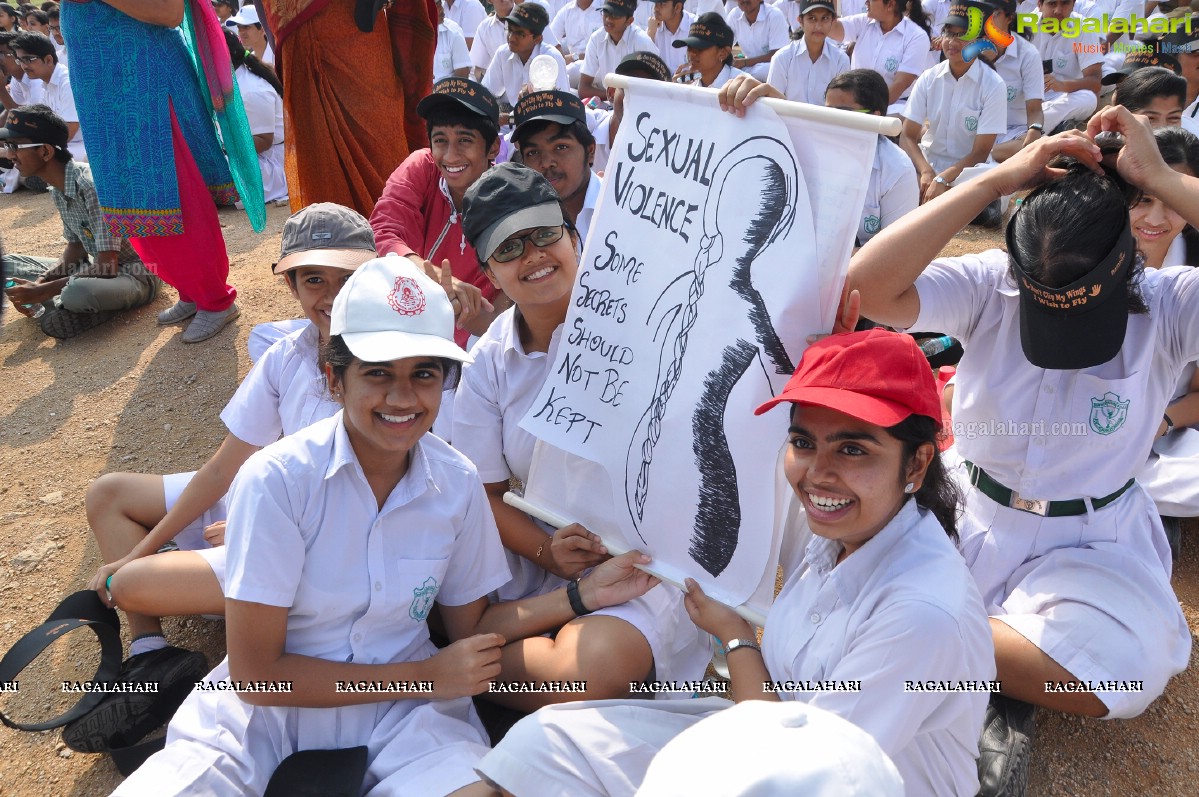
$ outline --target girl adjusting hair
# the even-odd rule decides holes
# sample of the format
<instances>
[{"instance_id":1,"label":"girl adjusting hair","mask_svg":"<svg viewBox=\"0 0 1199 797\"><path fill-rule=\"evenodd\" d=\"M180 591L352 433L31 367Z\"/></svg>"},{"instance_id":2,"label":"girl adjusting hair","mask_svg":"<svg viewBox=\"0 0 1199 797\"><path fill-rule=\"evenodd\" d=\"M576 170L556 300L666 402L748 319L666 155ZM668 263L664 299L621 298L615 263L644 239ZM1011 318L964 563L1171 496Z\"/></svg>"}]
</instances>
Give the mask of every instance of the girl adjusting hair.
<instances>
[{"instance_id":1,"label":"girl adjusting hair","mask_svg":"<svg viewBox=\"0 0 1199 797\"><path fill-rule=\"evenodd\" d=\"M571 587L514 604L489 605L486 596L510 578L481 483L471 463L429 432L446 386L470 356L453 341L454 312L444 291L405 257L370 260L354 273L334 303L325 363L326 380L343 410L255 454L242 468L230 494L226 612L228 656L187 700L171 722L166 746L117 789L116 794L261 794L278 763L297 750L368 747L368 768L361 792L401 795L487 794L473 770L487 743L468 696L483 692L499 673L500 648L505 642L558 627L575 616L574 606L597 608L635 596L657 582L632 566L650 559L634 552L612 560ZM451 644L439 651L430 640L426 620L436 601Z\"/></svg>"},{"instance_id":2,"label":"girl adjusting hair","mask_svg":"<svg viewBox=\"0 0 1199 797\"><path fill-rule=\"evenodd\" d=\"M687 611L697 625L725 642L731 682L728 696L733 702L799 700L831 712L867 731L897 766L909 795L975 794L978 789L977 742L995 670L985 612L976 587L952 540L959 495L935 451L940 412L934 379L926 360L910 337L878 329L830 336L808 348L783 392L757 410L759 414L785 403L791 418L783 474L806 511L806 528L790 530L810 539L798 562L784 562L785 584L768 613L760 647L754 629L732 610L710 599L688 578ZM648 705L638 701L606 701L549 708L517 724L480 766L486 777L515 795L537 795L539 783L571 784L570 793L598 793L582 786L588 778L602 783L608 796L636 793L654 754L676 735L731 705L728 699L717 697ZM931 682L973 685L970 689L936 691Z\"/></svg>"},{"instance_id":3,"label":"girl adjusting hair","mask_svg":"<svg viewBox=\"0 0 1199 797\"><path fill-rule=\"evenodd\" d=\"M487 172L466 192L464 230L478 254L484 275L516 305L498 317L472 350L476 361L466 367L455 398L453 442L479 468L514 577L493 599L509 600L556 590L609 557L596 536L576 524L555 531L502 501L511 479L528 480L536 439L519 426L521 420L534 401L552 365L547 352L563 331L578 267L578 238L553 187L542 175L524 166L505 162ZM678 591L662 588L631 602L568 623L552 636L531 638L506 646L502 662L506 680L587 680L587 697L627 696L631 684L650 678L688 680L701 679L711 651L707 638L688 620ZM578 694L495 694L489 697L508 706L528 711L548 703L580 698Z\"/></svg>"}]
</instances>

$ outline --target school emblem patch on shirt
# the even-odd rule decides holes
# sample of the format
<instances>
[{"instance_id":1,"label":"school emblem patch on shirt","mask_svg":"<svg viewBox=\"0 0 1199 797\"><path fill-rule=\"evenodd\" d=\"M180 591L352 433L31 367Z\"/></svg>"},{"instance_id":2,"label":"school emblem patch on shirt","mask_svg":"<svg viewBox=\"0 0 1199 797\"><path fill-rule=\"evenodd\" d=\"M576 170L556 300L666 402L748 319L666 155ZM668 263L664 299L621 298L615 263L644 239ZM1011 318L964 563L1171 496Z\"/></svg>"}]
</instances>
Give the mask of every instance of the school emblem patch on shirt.
<instances>
[{"instance_id":1,"label":"school emblem patch on shirt","mask_svg":"<svg viewBox=\"0 0 1199 797\"><path fill-rule=\"evenodd\" d=\"M435 577L428 577L421 586L414 588L414 597L409 610L409 614L412 619L419 621L425 621L429 614L434 600L439 590L439 585Z\"/></svg>"},{"instance_id":2,"label":"school emblem patch on shirt","mask_svg":"<svg viewBox=\"0 0 1199 797\"><path fill-rule=\"evenodd\" d=\"M889 72L893 72L897 71L898 65L898 59L893 56L888 58L885 63L885 71Z\"/></svg>"},{"instance_id":3,"label":"school emblem patch on shirt","mask_svg":"<svg viewBox=\"0 0 1199 797\"><path fill-rule=\"evenodd\" d=\"M1057 57L1054 62L1055 68L1058 69L1064 69L1066 65L1066 57Z\"/></svg>"},{"instance_id":4,"label":"school emblem patch on shirt","mask_svg":"<svg viewBox=\"0 0 1199 797\"><path fill-rule=\"evenodd\" d=\"M878 216L870 215L864 218L863 227L865 232L872 235L878 232L881 228L881 221Z\"/></svg>"},{"instance_id":5,"label":"school emblem patch on shirt","mask_svg":"<svg viewBox=\"0 0 1199 797\"><path fill-rule=\"evenodd\" d=\"M1089 421L1090 428L1101 435L1110 435L1122 427L1125 421L1130 400L1121 401L1119 396L1108 391L1101 398L1091 398L1091 411Z\"/></svg>"},{"instance_id":6,"label":"school emblem patch on shirt","mask_svg":"<svg viewBox=\"0 0 1199 797\"><path fill-rule=\"evenodd\" d=\"M395 285L388 298L389 303L400 315L411 316L419 315L424 311L426 303L424 294L416 280L402 276L396 278Z\"/></svg>"},{"instance_id":7,"label":"school emblem patch on shirt","mask_svg":"<svg viewBox=\"0 0 1199 797\"><path fill-rule=\"evenodd\" d=\"M974 116L967 116L964 121L965 130L972 132L977 131L978 119Z\"/></svg>"},{"instance_id":8,"label":"school emblem patch on shirt","mask_svg":"<svg viewBox=\"0 0 1199 797\"><path fill-rule=\"evenodd\" d=\"M1007 99L1009 103L1014 99L1016 95L1018 90L1016 86L1012 86L1008 85L1007 88Z\"/></svg>"}]
</instances>

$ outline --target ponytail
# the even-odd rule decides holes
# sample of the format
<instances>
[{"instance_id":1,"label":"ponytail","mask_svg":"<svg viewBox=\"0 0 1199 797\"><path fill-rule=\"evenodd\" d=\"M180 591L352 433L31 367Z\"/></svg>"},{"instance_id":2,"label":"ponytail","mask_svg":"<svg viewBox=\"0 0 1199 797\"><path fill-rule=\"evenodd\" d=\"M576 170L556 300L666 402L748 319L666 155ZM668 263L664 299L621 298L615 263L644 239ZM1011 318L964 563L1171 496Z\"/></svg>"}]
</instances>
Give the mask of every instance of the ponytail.
<instances>
[{"instance_id":1,"label":"ponytail","mask_svg":"<svg viewBox=\"0 0 1199 797\"><path fill-rule=\"evenodd\" d=\"M224 33L229 51L233 71L244 65L248 71L267 82L276 92L280 97L284 96L282 83L276 72L269 66L264 63L252 52L247 51L235 34L230 29L225 28Z\"/></svg>"},{"instance_id":2,"label":"ponytail","mask_svg":"<svg viewBox=\"0 0 1199 797\"><path fill-rule=\"evenodd\" d=\"M906 16L923 29L932 38L931 24L921 4L918 0L896 0L896 8L901 17Z\"/></svg>"}]
</instances>

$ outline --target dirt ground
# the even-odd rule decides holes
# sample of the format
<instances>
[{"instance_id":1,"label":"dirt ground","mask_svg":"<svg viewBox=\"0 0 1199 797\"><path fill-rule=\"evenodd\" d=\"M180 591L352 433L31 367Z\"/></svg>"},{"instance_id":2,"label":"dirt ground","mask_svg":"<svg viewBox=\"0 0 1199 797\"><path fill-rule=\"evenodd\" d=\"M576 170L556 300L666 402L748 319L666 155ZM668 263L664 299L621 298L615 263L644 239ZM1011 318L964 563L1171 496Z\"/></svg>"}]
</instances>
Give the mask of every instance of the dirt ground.
<instances>
[{"instance_id":1,"label":"dirt ground","mask_svg":"<svg viewBox=\"0 0 1199 797\"><path fill-rule=\"evenodd\" d=\"M213 452L225 434L217 415L250 365L245 344L253 324L296 316L298 307L268 267L276 258L286 208L269 208L267 231L254 235L243 213L225 210L221 215L232 263L231 282L239 291L240 319L209 342L187 346L178 340L181 327L158 327L154 316L176 299L170 288L151 305L129 313L76 341L53 341L17 313L7 311L0 340L0 580L0 650L7 650L23 633L40 623L64 596L83 587L100 562L83 510L86 486L101 473L120 470L162 474L196 469ZM1039 712L1030 795L1193 795L1199 772L1199 668L1192 665L1143 716L1131 721L1099 722ZM62 745L58 731L29 734L2 728L0 732L0 796L106 795L120 780L108 757L73 753ZM0 232L9 251L52 257L61 252L60 227L50 197L22 192L0 198ZM166 634L174 644L204 651L213 665L223 654L223 624L199 619L167 621ZM1175 585L1193 631L1199 628L1199 528L1192 524L1182 562L1175 569ZM1001 236L969 230L948 247L949 254L979 251L1000 244ZM85 653L58 656L54 679L90 677ZM61 702L61 695L30 696L23 682L19 701ZM0 708L14 709L12 695L0 697Z\"/></svg>"}]
</instances>

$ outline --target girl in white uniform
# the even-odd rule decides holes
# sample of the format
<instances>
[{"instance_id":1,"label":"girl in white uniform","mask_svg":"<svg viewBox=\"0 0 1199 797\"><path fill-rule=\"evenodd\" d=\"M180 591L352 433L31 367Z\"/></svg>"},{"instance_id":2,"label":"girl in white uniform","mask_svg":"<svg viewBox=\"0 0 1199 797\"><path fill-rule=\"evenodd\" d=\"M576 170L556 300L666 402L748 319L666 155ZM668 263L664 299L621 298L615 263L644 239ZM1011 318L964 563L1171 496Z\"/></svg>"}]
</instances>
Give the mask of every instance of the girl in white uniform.
<instances>
[{"instance_id":1,"label":"girl in white uniform","mask_svg":"<svg viewBox=\"0 0 1199 797\"><path fill-rule=\"evenodd\" d=\"M225 34L241 97L258 157L264 192L264 200L268 203L288 198L288 191L284 168L284 122L282 85L273 69L267 66L243 46L231 30L226 29Z\"/></svg>"},{"instance_id":2,"label":"girl in white uniform","mask_svg":"<svg viewBox=\"0 0 1199 797\"><path fill-rule=\"evenodd\" d=\"M358 265L375 257L374 238L368 221L352 210L330 203L319 203L292 215L283 227L281 257L273 272L284 275L310 324L274 343L249 372L220 416L229 431L220 448L198 472L165 475L106 473L90 485L86 499L88 519L105 562L88 585L108 603L126 611L133 641L131 656L165 645L158 617L182 614L223 614L225 495L239 468L258 449L336 413L340 406L329 397L318 364L318 349L328 338L330 310L341 287ZM150 557L173 538L181 551Z\"/></svg>"},{"instance_id":3,"label":"girl in white uniform","mask_svg":"<svg viewBox=\"0 0 1199 797\"><path fill-rule=\"evenodd\" d=\"M700 16L689 28L687 36L673 41L673 48L687 48L687 62L676 71L676 82L693 83L702 87L720 88L734 78L749 74L735 67L732 52L735 35L722 16L715 13L709 13Z\"/></svg>"},{"instance_id":4,"label":"girl in white uniform","mask_svg":"<svg viewBox=\"0 0 1199 797\"><path fill-rule=\"evenodd\" d=\"M500 645L564 623L575 616L575 607L601 607L640 593L657 581L632 566L650 559L633 553L608 562L572 587L516 604L489 605L485 596L510 578L478 474L466 458L428 432L437 414L444 385L470 356L454 344L454 312L444 291L406 257L372 259L356 271L334 303L325 362L326 378L344 410L254 454L241 469L230 493L229 577L226 586L228 656L189 697L169 725L167 744L116 790L115 795L260 795L280 761L298 750L368 747L368 770L360 792L378 797L487 793L473 770L487 743L469 698L499 674ZM426 619L436 600L452 644L439 652L431 642ZM271 691L238 690L238 684L282 685Z\"/></svg>"},{"instance_id":5,"label":"girl in white uniform","mask_svg":"<svg viewBox=\"0 0 1199 797\"><path fill-rule=\"evenodd\" d=\"M562 332L576 275L578 235L568 227L557 192L541 174L518 164L503 164L486 172L465 196L464 231L480 256L483 273L516 305L498 317L472 350L475 362L465 368L455 399L453 443L480 469L514 578L494 598L512 600L556 589L606 558L597 538L576 524L556 532L503 502L511 478L527 481L536 439L519 426L550 369L549 348ZM587 698L602 698L628 695L630 683L650 678L684 681L701 679L711 654L709 640L688 620L679 591L662 587L632 602L568 624L553 637L538 637L505 648L504 676L534 680L587 680ZM542 693L495 696L509 706L529 711L547 703L584 697L577 694Z\"/></svg>"},{"instance_id":6,"label":"girl in white uniform","mask_svg":"<svg viewBox=\"0 0 1199 797\"><path fill-rule=\"evenodd\" d=\"M688 580L687 610L696 624L726 642L731 700L800 700L838 715L870 733L899 769L909 795L972 795L978 790L977 745L995 667L986 616L978 591L952 540L960 495L934 450L940 415L935 382L926 360L909 337L877 329L859 333L835 334L809 347L784 391L757 411L785 402L790 413L789 443L782 471L806 512L806 524L814 535L768 613L760 648L753 628L730 609L707 598L695 582ZM517 724L479 767L485 778L516 795L631 795L638 789L654 754L677 734L732 704L719 697L653 704L630 700L578 703L546 708Z\"/></svg>"},{"instance_id":7,"label":"girl in white uniform","mask_svg":"<svg viewBox=\"0 0 1199 797\"><path fill-rule=\"evenodd\" d=\"M1034 142L999 167L918 209L871 241L851 260L849 286L861 290L861 312L882 324L942 330L964 342L953 412L958 449L968 463L961 473L968 490L960 546L988 606L1003 694L1037 705L1097 717L1122 718L1138 715L1187 664L1191 645L1190 633L1170 584L1171 563L1166 539L1151 501L1135 480L1185 365L1199 358L1199 271L1188 269L1139 270L1124 195L1113 180L1097 174L1100 150L1091 140L1102 131L1118 131L1128 142L1112 158L1122 178L1165 202L1190 222L1199 221L1199 181L1164 164L1149 128L1125 109L1111 106L1091 119L1086 134L1069 133ZM934 260L941 248L991 200L1041 182L1008 224L1009 251ZM1068 174L1046 165L1062 153L1081 161Z\"/></svg>"},{"instance_id":8,"label":"girl in white uniform","mask_svg":"<svg viewBox=\"0 0 1199 797\"><path fill-rule=\"evenodd\" d=\"M828 34L830 38L847 43L852 42L851 69L872 69L883 76L889 87L889 115L901 114L915 79L929 66L930 29L922 7L917 0L867 0L867 13L843 16L834 21Z\"/></svg>"}]
</instances>

